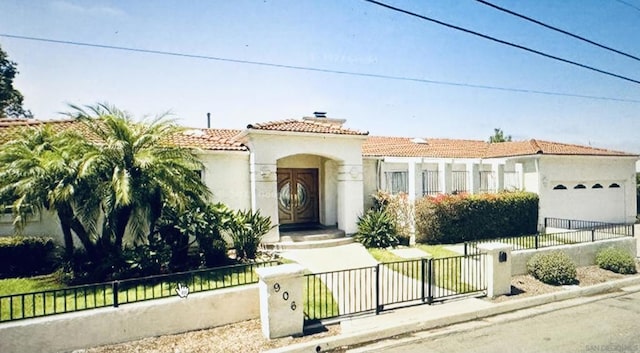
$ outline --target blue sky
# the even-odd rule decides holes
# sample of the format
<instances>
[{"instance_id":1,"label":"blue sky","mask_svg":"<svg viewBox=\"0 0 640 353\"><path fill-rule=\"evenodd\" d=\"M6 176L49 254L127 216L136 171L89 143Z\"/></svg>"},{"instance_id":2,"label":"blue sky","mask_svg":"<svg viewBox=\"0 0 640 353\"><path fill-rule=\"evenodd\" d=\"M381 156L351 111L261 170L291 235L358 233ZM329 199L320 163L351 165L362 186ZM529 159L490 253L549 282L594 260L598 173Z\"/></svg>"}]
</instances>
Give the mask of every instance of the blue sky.
<instances>
[{"instance_id":1,"label":"blue sky","mask_svg":"<svg viewBox=\"0 0 640 353\"><path fill-rule=\"evenodd\" d=\"M58 112L68 111L67 103L84 105L107 101L139 117L171 111L183 126L206 127L206 112L212 113L212 127L243 128L249 123L300 117L324 110L331 117L347 119L347 126L368 131L373 135L439 137L486 140L497 126L517 140L533 138L588 145L640 153L640 85L561 63L378 7L360 0L150 1L0 0L0 33L290 65L408 77L439 81L606 97L639 101L628 102L521 93L456 86L360 77L84 47L39 42L0 37L0 45L18 65L19 73L14 85L25 95L25 105L39 119L59 118ZM444 0L414 1L386 0L390 4L434 18L612 72L640 80L640 62L614 54L497 11L472 0ZM521 1L491 0L496 4L640 57L640 0L539 0Z\"/></svg>"}]
</instances>

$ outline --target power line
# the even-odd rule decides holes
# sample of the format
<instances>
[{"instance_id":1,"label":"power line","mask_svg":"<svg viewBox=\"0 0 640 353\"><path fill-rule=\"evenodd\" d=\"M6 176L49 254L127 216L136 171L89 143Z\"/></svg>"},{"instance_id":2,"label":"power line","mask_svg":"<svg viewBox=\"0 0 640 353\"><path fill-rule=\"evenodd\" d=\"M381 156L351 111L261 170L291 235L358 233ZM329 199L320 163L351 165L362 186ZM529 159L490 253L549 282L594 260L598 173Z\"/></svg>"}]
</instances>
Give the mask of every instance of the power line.
<instances>
[{"instance_id":1,"label":"power line","mask_svg":"<svg viewBox=\"0 0 640 353\"><path fill-rule=\"evenodd\" d=\"M635 60L640 61L639 57L635 56L596 42L583 37L561 29L547 24L532 18L499 6L484 0L475 0L478 2L498 10L531 22L552 30L566 35L609 51L622 55Z\"/></svg>"},{"instance_id":2,"label":"power line","mask_svg":"<svg viewBox=\"0 0 640 353\"><path fill-rule=\"evenodd\" d=\"M620 0L614 0L620 3L630 7L640 12L640 7L637 6L630 3L626 1Z\"/></svg>"},{"instance_id":3,"label":"power line","mask_svg":"<svg viewBox=\"0 0 640 353\"><path fill-rule=\"evenodd\" d=\"M398 12L428 21L453 29L477 36L488 40L516 48L541 56L583 68L606 75L618 78L633 83L640 84L639 80L634 79L618 74L607 71L566 59L521 45L510 42L471 30L428 17L374 0L364 0L364 1Z\"/></svg>"},{"instance_id":4,"label":"power line","mask_svg":"<svg viewBox=\"0 0 640 353\"><path fill-rule=\"evenodd\" d=\"M434 80L400 76L387 75L371 73L329 69L264 62L202 55L136 48L90 43L44 38L16 35L4 33L0 33L0 37L41 42L76 46L97 48L149 54L226 62L267 67L335 74L401 81L406 81L429 84L491 90L553 96L559 96L599 100L614 101L632 103L640 103L640 100L601 96L585 95L561 92L537 90L522 88L505 87L486 85Z\"/></svg>"}]
</instances>

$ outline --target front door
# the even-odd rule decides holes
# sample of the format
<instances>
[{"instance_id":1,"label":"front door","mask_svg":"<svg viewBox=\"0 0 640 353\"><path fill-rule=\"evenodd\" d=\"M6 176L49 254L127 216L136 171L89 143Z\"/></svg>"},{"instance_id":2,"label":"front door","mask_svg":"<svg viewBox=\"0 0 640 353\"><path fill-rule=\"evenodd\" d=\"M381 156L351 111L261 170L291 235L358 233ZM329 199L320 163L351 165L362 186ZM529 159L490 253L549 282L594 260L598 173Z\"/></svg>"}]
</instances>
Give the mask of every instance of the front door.
<instances>
[{"instance_id":1,"label":"front door","mask_svg":"<svg viewBox=\"0 0 640 353\"><path fill-rule=\"evenodd\" d=\"M281 224L317 223L319 219L318 214L318 169L306 168L279 168L277 172L278 196L279 222Z\"/></svg>"}]
</instances>

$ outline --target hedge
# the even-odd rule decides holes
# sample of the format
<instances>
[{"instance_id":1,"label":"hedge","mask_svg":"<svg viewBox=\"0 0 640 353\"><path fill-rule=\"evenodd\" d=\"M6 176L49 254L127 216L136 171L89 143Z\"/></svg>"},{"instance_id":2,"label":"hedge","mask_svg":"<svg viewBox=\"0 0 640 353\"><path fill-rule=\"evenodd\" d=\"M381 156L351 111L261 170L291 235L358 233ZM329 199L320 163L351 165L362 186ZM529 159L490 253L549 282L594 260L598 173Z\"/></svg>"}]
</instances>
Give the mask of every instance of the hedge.
<instances>
[{"instance_id":1,"label":"hedge","mask_svg":"<svg viewBox=\"0 0 640 353\"><path fill-rule=\"evenodd\" d=\"M538 209L539 198L536 194L527 192L503 192L495 194L465 195L440 195L433 197L426 197L416 201L415 215L416 223L416 242L421 243L437 244L442 243L448 244L476 240L533 234L537 233Z\"/></svg>"},{"instance_id":2,"label":"hedge","mask_svg":"<svg viewBox=\"0 0 640 353\"><path fill-rule=\"evenodd\" d=\"M32 237L11 236L7 237L0 237L0 278L20 277L29 276L51 272L54 268L56 261L56 247L52 238L42 237Z\"/></svg>"}]
</instances>

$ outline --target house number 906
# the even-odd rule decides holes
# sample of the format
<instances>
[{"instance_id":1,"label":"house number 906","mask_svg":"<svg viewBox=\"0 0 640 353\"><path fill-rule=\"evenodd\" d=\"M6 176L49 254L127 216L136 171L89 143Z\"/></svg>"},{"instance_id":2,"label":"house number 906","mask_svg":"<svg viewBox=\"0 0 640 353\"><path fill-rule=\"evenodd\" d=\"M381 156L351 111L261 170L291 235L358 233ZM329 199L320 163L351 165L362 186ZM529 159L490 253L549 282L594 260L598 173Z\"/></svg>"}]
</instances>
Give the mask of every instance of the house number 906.
<instances>
[{"instance_id":1,"label":"house number 906","mask_svg":"<svg viewBox=\"0 0 640 353\"><path fill-rule=\"evenodd\" d=\"M289 293L286 291L284 291L282 296L285 301L287 301L289 298Z\"/></svg>"}]
</instances>

